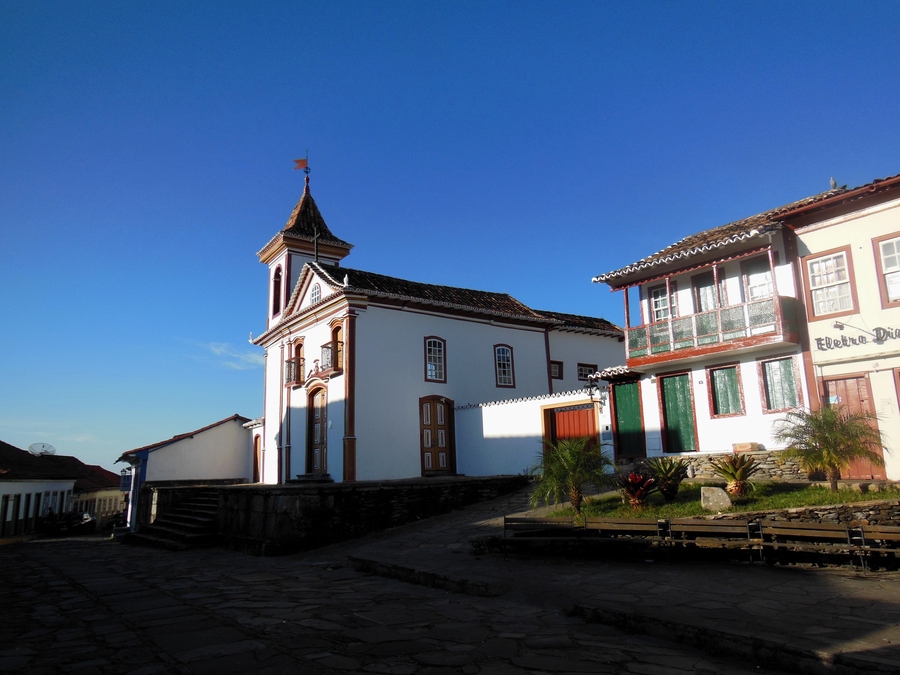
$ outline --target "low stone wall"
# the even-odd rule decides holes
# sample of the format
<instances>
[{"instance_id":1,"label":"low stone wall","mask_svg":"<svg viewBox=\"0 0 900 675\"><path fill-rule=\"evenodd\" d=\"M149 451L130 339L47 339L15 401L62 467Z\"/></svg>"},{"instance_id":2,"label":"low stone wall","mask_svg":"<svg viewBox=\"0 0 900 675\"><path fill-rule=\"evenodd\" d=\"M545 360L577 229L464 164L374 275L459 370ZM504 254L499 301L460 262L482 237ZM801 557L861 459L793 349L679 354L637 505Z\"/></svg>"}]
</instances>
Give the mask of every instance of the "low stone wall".
<instances>
[{"instance_id":1,"label":"low stone wall","mask_svg":"<svg viewBox=\"0 0 900 675\"><path fill-rule=\"evenodd\" d=\"M263 485L241 485L216 487L219 497L218 532L225 547L258 555L280 555L324 545L425 518L481 501L492 499L520 488L528 482L525 476L498 476L494 477L458 477L413 479L392 481L267 486ZM159 488L160 502L175 503L184 499L187 488L171 488L177 495L163 495L167 488Z\"/></svg>"},{"instance_id":2,"label":"low stone wall","mask_svg":"<svg viewBox=\"0 0 900 675\"><path fill-rule=\"evenodd\" d=\"M876 500L839 505L797 508L767 511L728 513L715 516L716 519L768 520L822 523L844 523L857 522L864 525L869 524L896 525L900 524L900 500L891 499L889 500Z\"/></svg>"},{"instance_id":3,"label":"low stone wall","mask_svg":"<svg viewBox=\"0 0 900 675\"><path fill-rule=\"evenodd\" d=\"M751 457L755 459L761 470L753 475L753 480L770 480L786 482L805 482L811 480L809 474L802 468L797 460L785 458L782 451L760 451L756 452L739 453L742 455ZM718 460L724 457L733 455L731 453L686 453L672 456L673 458L682 459L693 468L694 478L721 480L711 467L710 460ZM642 461L637 459L636 464Z\"/></svg>"}]
</instances>

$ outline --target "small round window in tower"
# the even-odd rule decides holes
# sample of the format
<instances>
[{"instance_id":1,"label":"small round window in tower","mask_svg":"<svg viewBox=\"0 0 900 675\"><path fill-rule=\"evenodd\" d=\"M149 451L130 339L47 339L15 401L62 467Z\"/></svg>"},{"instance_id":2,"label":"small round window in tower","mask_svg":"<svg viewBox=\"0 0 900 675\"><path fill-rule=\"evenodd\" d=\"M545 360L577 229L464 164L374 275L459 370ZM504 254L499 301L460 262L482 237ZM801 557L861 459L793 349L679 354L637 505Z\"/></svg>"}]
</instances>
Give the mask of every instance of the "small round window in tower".
<instances>
[{"instance_id":1,"label":"small round window in tower","mask_svg":"<svg viewBox=\"0 0 900 675\"><path fill-rule=\"evenodd\" d=\"M321 297L321 286L317 283L312 286L310 293L310 304L314 304L320 301Z\"/></svg>"}]
</instances>

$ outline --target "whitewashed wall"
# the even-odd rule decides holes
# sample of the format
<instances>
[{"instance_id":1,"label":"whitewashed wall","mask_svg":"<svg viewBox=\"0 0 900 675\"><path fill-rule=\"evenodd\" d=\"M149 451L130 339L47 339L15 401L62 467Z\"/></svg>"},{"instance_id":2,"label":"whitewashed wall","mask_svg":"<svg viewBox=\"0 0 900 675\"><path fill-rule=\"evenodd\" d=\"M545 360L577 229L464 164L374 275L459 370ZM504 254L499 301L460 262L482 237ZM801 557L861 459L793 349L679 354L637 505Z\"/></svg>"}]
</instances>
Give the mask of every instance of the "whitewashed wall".
<instances>
[{"instance_id":1,"label":"whitewashed wall","mask_svg":"<svg viewBox=\"0 0 900 675\"><path fill-rule=\"evenodd\" d=\"M147 465L146 481L175 480L207 480L241 478L252 479L252 450L250 430L244 428L239 420L232 420L149 453Z\"/></svg>"},{"instance_id":2,"label":"whitewashed wall","mask_svg":"<svg viewBox=\"0 0 900 675\"><path fill-rule=\"evenodd\" d=\"M690 374L697 433L697 441L700 451L706 453L730 452L734 443L758 442L767 449L782 449L783 445L777 442L774 436L774 430L777 423L785 418L786 413L764 413L757 359L765 356L786 355L784 350L767 352L753 352L751 360L743 360L739 364L745 414L732 417L712 418L709 400L709 384L707 367L735 363L735 357L724 354L720 360L693 361ZM643 416L648 457L662 455L661 418L658 387L660 382L647 376L640 381ZM799 352L795 351L794 356L796 369L801 375L799 386L804 404L809 402L809 392L803 378Z\"/></svg>"},{"instance_id":3,"label":"whitewashed wall","mask_svg":"<svg viewBox=\"0 0 900 675\"><path fill-rule=\"evenodd\" d=\"M68 510L75 481L71 480L40 480L0 481L0 498L6 495L10 496L7 513L0 514L0 518L4 518L8 521L16 519L13 513L13 495L22 495L19 511L18 520L33 514L25 514L25 494L40 494L43 508L43 494L47 492L52 493L56 491L59 495L59 502L62 506L56 510L63 512ZM33 513L35 505L35 499L33 495L30 509ZM69 502L66 501L68 495Z\"/></svg>"},{"instance_id":4,"label":"whitewashed wall","mask_svg":"<svg viewBox=\"0 0 900 675\"><path fill-rule=\"evenodd\" d=\"M523 473L536 464L543 447L543 410L548 407L559 407L590 403L583 390L576 390L571 392L457 408L455 412L456 418L458 471L467 475L479 476ZM609 405L605 405L598 415L598 428L602 433L610 427ZM612 458L611 448L607 450Z\"/></svg>"},{"instance_id":5,"label":"whitewashed wall","mask_svg":"<svg viewBox=\"0 0 900 675\"><path fill-rule=\"evenodd\" d=\"M584 387L587 382L578 380L577 367L578 363L596 364L599 370L625 364L626 356L624 342L615 337L606 337L555 330L550 332L550 360L563 362L563 378L552 380L553 392L565 392Z\"/></svg>"},{"instance_id":6,"label":"whitewashed wall","mask_svg":"<svg viewBox=\"0 0 900 675\"><path fill-rule=\"evenodd\" d=\"M420 397L431 395L446 396L456 405L548 393L546 352L543 330L525 329L469 320L462 320L420 313L370 307L357 320L357 478L361 480L417 476L421 474L418 403ZM424 378L424 337L434 335L446 340L447 383L426 382ZM500 388L496 386L493 348L494 344L507 344L513 348L516 388ZM457 453L461 446L457 439Z\"/></svg>"}]
</instances>

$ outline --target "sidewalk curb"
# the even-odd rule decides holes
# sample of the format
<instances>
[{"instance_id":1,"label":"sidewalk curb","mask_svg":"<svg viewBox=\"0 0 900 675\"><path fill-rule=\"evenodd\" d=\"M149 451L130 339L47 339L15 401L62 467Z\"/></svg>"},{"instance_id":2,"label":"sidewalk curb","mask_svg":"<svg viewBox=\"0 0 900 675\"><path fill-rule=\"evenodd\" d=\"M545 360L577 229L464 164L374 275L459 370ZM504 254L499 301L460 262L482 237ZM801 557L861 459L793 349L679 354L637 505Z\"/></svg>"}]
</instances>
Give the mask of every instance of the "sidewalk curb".
<instances>
[{"instance_id":1,"label":"sidewalk curb","mask_svg":"<svg viewBox=\"0 0 900 675\"><path fill-rule=\"evenodd\" d=\"M480 597L498 597L503 595L511 589L511 585L465 579L460 577L421 570L394 563L388 563L359 555L350 554L347 559L351 567L357 571L369 573L418 585L450 591L456 593Z\"/></svg>"}]
</instances>

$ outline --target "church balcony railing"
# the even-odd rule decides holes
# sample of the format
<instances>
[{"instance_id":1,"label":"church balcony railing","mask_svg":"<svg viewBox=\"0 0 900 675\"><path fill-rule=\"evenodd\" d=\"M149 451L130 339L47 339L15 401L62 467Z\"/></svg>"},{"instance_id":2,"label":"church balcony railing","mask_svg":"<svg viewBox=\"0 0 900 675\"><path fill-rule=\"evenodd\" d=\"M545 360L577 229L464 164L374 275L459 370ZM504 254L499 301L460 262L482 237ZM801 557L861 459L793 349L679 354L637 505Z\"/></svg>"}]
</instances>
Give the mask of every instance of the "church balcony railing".
<instances>
[{"instance_id":1,"label":"church balcony railing","mask_svg":"<svg viewBox=\"0 0 900 675\"><path fill-rule=\"evenodd\" d=\"M343 341L334 341L321 346L321 357L319 361L319 367L321 371L341 371L343 358Z\"/></svg>"},{"instance_id":2,"label":"church balcony railing","mask_svg":"<svg viewBox=\"0 0 900 675\"><path fill-rule=\"evenodd\" d=\"M304 378L304 368L305 360L301 357L296 357L287 360L285 363L285 373L284 375L286 384L298 384L303 382Z\"/></svg>"},{"instance_id":3,"label":"church balcony railing","mask_svg":"<svg viewBox=\"0 0 900 675\"><path fill-rule=\"evenodd\" d=\"M793 297L777 296L689 315L671 318L663 321L627 328L627 363L631 365L690 358L711 353L752 346L756 344L778 342L797 343L799 339L797 321L798 301Z\"/></svg>"}]
</instances>

